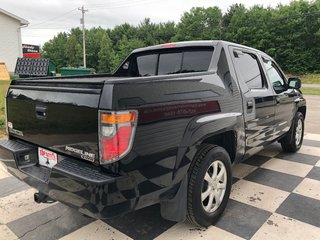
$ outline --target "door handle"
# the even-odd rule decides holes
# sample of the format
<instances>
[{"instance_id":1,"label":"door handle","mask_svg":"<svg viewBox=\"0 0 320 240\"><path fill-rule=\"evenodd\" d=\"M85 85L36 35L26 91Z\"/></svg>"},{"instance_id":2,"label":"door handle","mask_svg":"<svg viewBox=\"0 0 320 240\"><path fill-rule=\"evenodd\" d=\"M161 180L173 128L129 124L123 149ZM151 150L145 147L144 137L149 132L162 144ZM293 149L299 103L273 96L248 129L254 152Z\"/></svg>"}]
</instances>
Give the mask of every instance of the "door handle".
<instances>
[{"instance_id":1,"label":"door handle","mask_svg":"<svg viewBox=\"0 0 320 240\"><path fill-rule=\"evenodd\" d=\"M47 116L47 107L43 106L36 106L35 113L36 111L36 116L38 119L45 120Z\"/></svg>"},{"instance_id":2,"label":"door handle","mask_svg":"<svg viewBox=\"0 0 320 240\"><path fill-rule=\"evenodd\" d=\"M248 102L247 100L247 113L252 113L253 109L253 104L254 106L253 101L249 100Z\"/></svg>"}]
</instances>

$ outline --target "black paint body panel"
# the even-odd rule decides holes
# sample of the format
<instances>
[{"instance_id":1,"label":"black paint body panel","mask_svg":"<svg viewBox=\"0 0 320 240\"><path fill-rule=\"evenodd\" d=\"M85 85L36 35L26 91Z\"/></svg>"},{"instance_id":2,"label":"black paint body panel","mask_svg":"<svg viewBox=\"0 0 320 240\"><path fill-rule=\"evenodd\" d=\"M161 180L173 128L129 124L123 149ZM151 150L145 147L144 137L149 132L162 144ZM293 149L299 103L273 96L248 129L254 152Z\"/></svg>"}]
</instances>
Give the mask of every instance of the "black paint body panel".
<instances>
[{"instance_id":1,"label":"black paint body panel","mask_svg":"<svg viewBox=\"0 0 320 240\"><path fill-rule=\"evenodd\" d=\"M22 132L23 136L12 132L9 136L11 141L18 142L29 149L26 153L34 153L39 145L57 153L59 162L49 173L47 181L36 179L30 172L43 172L37 162L37 154L34 154L33 170L23 171L24 164L16 152L0 142L0 156L13 153L12 161L6 161L9 171L19 178L53 198L78 209L84 213L97 218L110 217L174 198L184 196L187 173L191 162L199 146L220 134L231 133L233 139L229 147L234 153L232 159L233 163L239 162L260 150L266 145L282 137L289 129L276 129L279 110L290 124L298 107L305 107L305 101L299 91L289 90L291 98L281 97L281 108L276 109L276 95L270 87L262 91L249 91L239 80L233 65L229 46L246 47L221 41L204 41L178 44L175 46L214 46L214 52L209 71L202 73L190 73L161 76L130 78L116 78L110 75L100 75L89 77L48 78L13 81L7 93L7 117L15 129ZM99 165L98 133L98 110L138 110L138 123L131 152L117 162L102 166ZM95 154L94 164L84 160L76 154L66 150L64 146L72 146ZM89 178L79 170L78 175L64 169L68 166L73 166L71 162L75 164L74 168L88 168ZM105 182L93 181L90 177L96 171L110 180ZM246 103L248 99L253 100L253 110L248 112ZM155 46L147 50L156 50ZM251 48L258 54L264 54Z\"/></svg>"}]
</instances>

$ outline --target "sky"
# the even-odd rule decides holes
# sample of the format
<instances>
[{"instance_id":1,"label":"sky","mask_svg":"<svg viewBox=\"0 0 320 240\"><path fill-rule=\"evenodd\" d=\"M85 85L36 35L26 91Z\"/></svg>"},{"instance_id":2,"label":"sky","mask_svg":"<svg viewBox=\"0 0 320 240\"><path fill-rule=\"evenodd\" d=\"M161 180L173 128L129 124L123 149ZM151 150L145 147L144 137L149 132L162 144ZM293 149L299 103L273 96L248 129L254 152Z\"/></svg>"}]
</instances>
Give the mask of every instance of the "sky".
<instances>
[{"instance_id":1,"label":"sky","mask_svg":"<svg viewBox=\"0 0 320 240\"><path fill-rule=\"evenodd\" d=\"M271 6L273 7L279 4L288 4L290 0L201 0L92 0L88 1L84 0L52 0L48 1L32 0L25 1L17 0L1 0L0 8L1 8L27 20L30 24L26 27L22 29L22 43L27 44L43 45L47 41L51 39L60 32L67 32L72 28L81 26L80 24L81 12L77 9L83 5L88 11L85 15L85 22L86 28L96 27L100 26L104 28L112 28L117 25L124 23L129 23L133 25L137 25L145 18L150 18L152 22L162 22L173 21L177 23L184 12L188 11L193 7L203 7L218 6L225 13L229 6L236 3L241 3L248 7L258 4L266 7Z\"/></svg>"}]
</instances>

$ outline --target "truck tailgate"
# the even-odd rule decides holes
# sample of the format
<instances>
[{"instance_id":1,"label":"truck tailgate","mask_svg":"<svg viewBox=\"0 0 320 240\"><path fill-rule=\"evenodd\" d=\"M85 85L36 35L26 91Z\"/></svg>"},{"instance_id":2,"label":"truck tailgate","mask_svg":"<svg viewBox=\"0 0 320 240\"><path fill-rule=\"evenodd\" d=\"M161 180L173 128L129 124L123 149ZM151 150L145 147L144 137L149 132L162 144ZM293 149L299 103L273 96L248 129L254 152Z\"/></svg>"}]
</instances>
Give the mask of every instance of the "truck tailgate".
<instances>
[{"instance_id":1,"label":"truck tailgate","mask_svg":"<svg viewBox=\"0 0 320 240\"><path fill-rule=\"evenodd\" d=\"M14 137L45 148L61 153L94 162L98 160L98 108L100 97L104 82L102 79L95 80L91 79L74 79L70 80L66 79L51 79L47 80L24 80L12 81L6 98L7 104L7 110L8 130L11 137Z\"/></svg>"}]
</instances>

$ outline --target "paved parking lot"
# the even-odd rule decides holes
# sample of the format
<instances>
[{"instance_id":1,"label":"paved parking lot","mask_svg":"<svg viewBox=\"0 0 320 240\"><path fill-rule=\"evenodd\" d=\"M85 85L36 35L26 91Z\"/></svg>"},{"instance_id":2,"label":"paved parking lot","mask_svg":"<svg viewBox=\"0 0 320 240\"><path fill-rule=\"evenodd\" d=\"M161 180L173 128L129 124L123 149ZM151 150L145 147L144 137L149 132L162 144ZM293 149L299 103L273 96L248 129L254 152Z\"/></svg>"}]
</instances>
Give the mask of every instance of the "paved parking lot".
<instances>
[{"instance_id":1,"label":"paved parking lot","mask_svg":"<svg viewBox=\"0 0 320 240\"><path fill-rule=\"evenodd\" d=\"M234 182L230 200L226 210L220 221L214 226L204 229L192 226L185 223L175 223L161 219L159 206L155 205L120 217L105 221L91 219L82 215L76 211L59 203L49 204L37 204L33 202L33 195L35 191L13 177L0 165L0 240L23 239L79 239L137 239L141 240L146 239L215 239L219 240L240 239L282 239L299 240L320 239L320 134L315 134L309 123L308 129L311 133L306 133L303 147L297 154L283 154L279 144L274 144L261 152L256 156L233 168ZM319 113L314 111L313 116L314 120L307 118L307 123L316 121L315 130L319 129L318 117Z\"/></svg>"}]
</instances>

